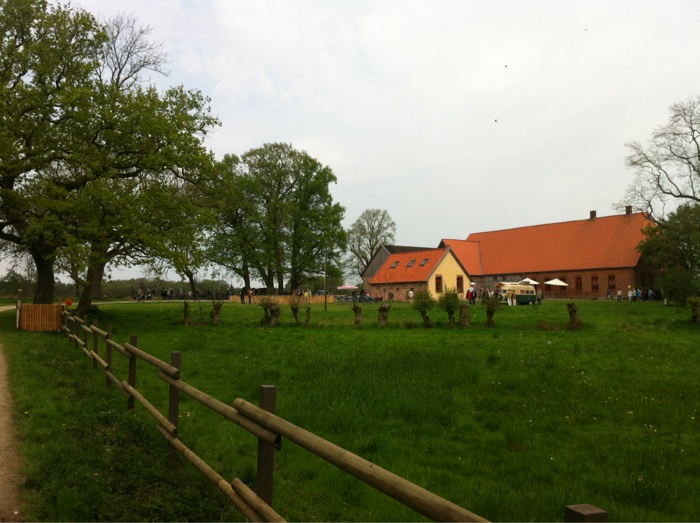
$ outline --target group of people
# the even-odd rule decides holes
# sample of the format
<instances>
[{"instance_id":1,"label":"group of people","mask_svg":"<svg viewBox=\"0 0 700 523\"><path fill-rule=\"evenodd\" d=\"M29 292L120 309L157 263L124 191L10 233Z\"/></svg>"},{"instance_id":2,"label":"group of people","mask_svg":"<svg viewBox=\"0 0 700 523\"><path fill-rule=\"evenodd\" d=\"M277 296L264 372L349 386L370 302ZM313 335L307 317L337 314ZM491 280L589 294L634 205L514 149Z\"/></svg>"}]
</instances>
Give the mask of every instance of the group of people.
<instances>
[{"instance_id":1,"label":"group of people","mask_svg":"<svg viewBox=\"0 0 700 523\"><path fill-rule=\"evenodd\" d=\"M251 288L247 290L244 286L240 291L240 303L245 304L246 302L246 298L248 304L252 304L253 300L253 298L255 295L255 290Z\"/></svg>"},{"instance_id":2,"label":"group of people","mask_svg":"<svg viewBox=\"0 0 700 523\"><path fill-rule=\"evenodd\" d=\"M656 295L653 289L646 291L640 288L634 288L628 285L627 295L628 301L655 301ZM618 288L617 293L617 301L620 302L623 300L623 290ZM611 301L613 298L613 289L608 289L607 295L607 299Z\"/></svg>"}]
</instances>

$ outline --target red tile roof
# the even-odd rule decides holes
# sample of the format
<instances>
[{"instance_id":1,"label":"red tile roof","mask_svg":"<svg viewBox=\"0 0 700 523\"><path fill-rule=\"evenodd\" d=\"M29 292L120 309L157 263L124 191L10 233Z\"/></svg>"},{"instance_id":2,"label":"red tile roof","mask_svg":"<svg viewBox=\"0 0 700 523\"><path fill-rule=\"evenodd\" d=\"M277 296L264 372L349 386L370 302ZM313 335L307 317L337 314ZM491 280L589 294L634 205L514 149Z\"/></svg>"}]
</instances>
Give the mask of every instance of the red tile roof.
<instances>
[{"instance_id":1,"label":"red tile roof","mask_svg":"<svg viewBox=\"0 0 700 523\"><path fill-rule=\"evenodd\" d=\"M611 268L636 267L641 254L635 249L643 238L642 229L652 223L645 213L635 213L627 215L621 215L487 232L470 234L466 241L443 240L440 246L449 246L471 275L526 273Z\"/></svg>"},{"instance_id":2,"label":"red tile roof","mask_svg":"<svg viewBox=\"0 0 700 523\"><path fill-rule=\"evenodd\" d=\"M440 248L449 247L468 273L475 275L481 274L480 263L479 244L471 241L450 239L443 239L439 246Z\"/></svg>"},{"instance_id":3,"label":"red tile roof","mask_svg":"<svg viewBox=\"0 0 700 523\"><path fill-rule=\"evenodd\" d=\"M424 282L428 280L431 274L449 252L449 248L438 248L436 249L431 249L407 252L395 253L388 258L371 280L369 284L419 282ZM414 260L413 264L409 267L410 260ZM421 263L425 260L428 260L423 264Z\"/></svg>"}]
</instances>

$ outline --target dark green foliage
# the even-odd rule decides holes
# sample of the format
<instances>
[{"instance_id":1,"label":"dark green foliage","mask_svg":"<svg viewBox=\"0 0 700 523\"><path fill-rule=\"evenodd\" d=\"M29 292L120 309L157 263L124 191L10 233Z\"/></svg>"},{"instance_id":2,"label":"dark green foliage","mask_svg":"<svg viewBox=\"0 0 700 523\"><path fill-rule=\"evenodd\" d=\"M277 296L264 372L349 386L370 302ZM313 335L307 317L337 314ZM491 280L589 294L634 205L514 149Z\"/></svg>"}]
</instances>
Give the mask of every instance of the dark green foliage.
<instances>
[{"instance_id":1,"label":"dark green foliage","mask_svg":"<svg viewBox=\"0 0 700 523\"><path fill-rule=\"evenodd\" d=\"M696 276L692 273L686 270L678 269L671 269L661 278L661 285L663 296L670 301L678 304L684 306L688 297L693 296L698 294L698 281Z\"/></svg>"}]
</instances>

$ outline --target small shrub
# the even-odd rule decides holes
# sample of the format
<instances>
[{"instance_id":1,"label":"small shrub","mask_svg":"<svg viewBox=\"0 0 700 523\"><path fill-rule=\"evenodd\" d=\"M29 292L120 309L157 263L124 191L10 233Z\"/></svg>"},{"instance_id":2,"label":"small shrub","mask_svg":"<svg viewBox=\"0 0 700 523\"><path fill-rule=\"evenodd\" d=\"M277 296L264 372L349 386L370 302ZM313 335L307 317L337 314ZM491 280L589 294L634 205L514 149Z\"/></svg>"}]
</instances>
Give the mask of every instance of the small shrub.
<instances>
[{"instance_id":1,"label":"small shrub","mask_svg":"<svg viewBox=\"0 0 700 523\"><path fill-rule=\"evenodd\" d=\"M444 293L438 298L438 307L447 313L450 326L455 324L455 315L458 310L460 310L461 302L459 296L454 288L445 288Z\"/></svg>"},{"instance_id":2,"label":"small shrub","mask_svg":"<svg viewBox=\"0 0 700 523\"><path fill-rule=\"evenodd\" d=\"M378 309L378 326L382 327L387 325L389 313L393 302L393 300L391 301L382 303Z\"/></svg>"},{"instance_id":3,"label":"small shrub","mask_svg":"<svg viewBox=\"0 0 700 523\"><path fill-rule=\"evenodd\" d=\"M261 322L264 325L268 325L273 326L277 325L281 313L281 309L276 297L267 295L260 297L260 304L264 312L264 316Z\"/></svg>"},{"instance_id":4,"label":"small shrub","mask_svg":"<svg viewBox=\"0 0 700 523\"><path fill-rule=\"evenodd\" d=\"M429 291L425 290L420 290L416 292L414 297L413 308L419 312L426 327L430 327L432 323L427 313L435 307L435 303Z\"/></svg>"}]
</instances>

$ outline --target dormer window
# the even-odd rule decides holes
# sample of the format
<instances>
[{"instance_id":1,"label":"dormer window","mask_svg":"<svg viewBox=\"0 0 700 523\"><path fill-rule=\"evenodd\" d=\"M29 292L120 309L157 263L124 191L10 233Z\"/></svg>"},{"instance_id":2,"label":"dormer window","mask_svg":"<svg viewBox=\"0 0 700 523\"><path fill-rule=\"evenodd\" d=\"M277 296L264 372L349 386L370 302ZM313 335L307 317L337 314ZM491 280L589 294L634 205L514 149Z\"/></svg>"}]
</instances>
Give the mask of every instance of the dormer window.
<instances>
[{"instance_id":1,"label":"dormer window","mask_svg":"<svg viewBox=\"0 0 700 523\"><path fill-rule=\"evenodd\" d=\"M428 261L428 258L425 258L420 264L421 267L425 265Z\"/></svg>"},{"instance_id":2,"label":"dormer window","mask_svg":"<svg viewBox=\"0 0 700 523\"><path fill-rule=\"evenodd\" d=\"M392 264L391 269L393 269L397 267L399 263L399 261L397 261Z\"/></svg>"},{"instance_id":3,"label":"dormer window","mask_svg":"<svg viewBox=\"0 0 700 523\"><path fill-rule=\"evenodd\" d=\"M413 259L408 262L407 267L412 267L416 260L414 259Z\"/></svg>"}]
</instances>

